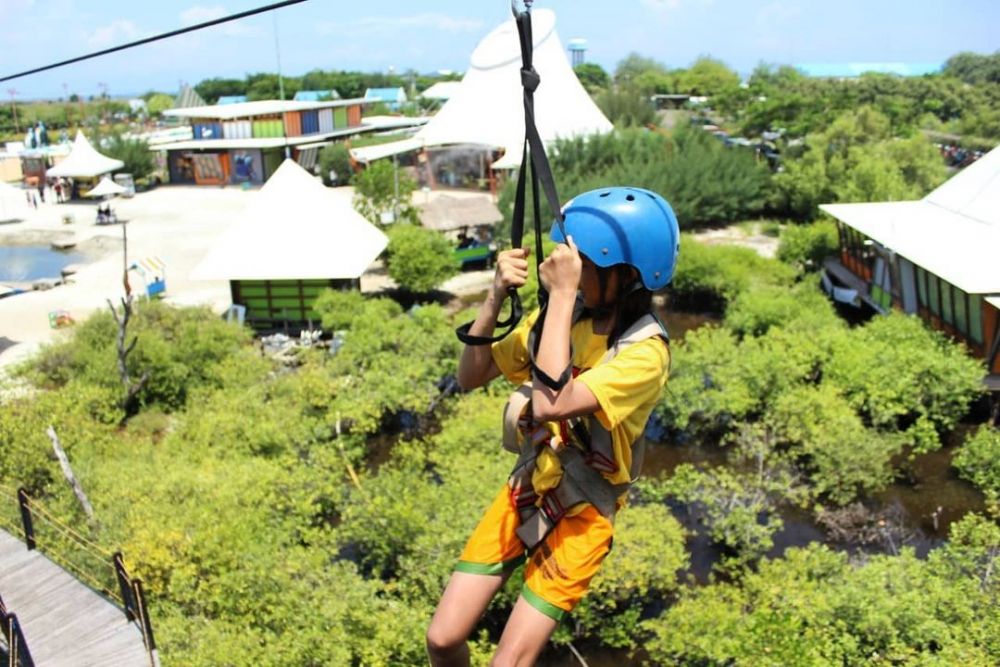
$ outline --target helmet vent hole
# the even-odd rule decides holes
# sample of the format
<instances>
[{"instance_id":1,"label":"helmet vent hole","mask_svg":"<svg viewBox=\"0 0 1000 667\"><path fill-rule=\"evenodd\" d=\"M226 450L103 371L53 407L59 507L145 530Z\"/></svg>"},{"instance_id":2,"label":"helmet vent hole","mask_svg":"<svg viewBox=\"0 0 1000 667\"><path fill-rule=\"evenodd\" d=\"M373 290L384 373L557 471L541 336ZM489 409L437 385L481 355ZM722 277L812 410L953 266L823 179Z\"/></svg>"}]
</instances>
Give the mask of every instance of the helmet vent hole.
<instances>
[{"instance_id":1,"label":"helmet vent hole","mask_svg":"<svg viewBox=\"0 0 1000 667\"><path fill-rule=\"evenodd\" d=\"M631 194L627 194L629 195L626 195L626 200L629 201L633 201L635 200L635 196Z\"/></svg>"},{"instance_id":2,"label":"helmet vent hole","mask_svg":"<svg viewBox=\"0 0 1000 667\"><path fill-rule=\"evenodd\" d=\"M601 193L599 196L603 198L608 196L611 194L610 191L608 191Z\"/></svg>"}]
</instances>

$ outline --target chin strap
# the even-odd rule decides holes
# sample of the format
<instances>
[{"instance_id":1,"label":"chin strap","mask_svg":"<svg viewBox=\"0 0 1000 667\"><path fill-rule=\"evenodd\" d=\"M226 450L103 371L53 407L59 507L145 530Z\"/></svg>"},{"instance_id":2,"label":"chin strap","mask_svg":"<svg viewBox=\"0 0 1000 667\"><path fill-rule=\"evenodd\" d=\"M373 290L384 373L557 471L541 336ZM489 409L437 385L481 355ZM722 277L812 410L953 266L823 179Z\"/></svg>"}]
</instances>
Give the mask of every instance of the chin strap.
<instances>
[{"instance_id":1,"label":"chin strap","mask_svg":"<svg viewBox=\"0 0 1000 667\"><path fill-rule=\"evenodd\" d=\"M555 216L561 232L566 237L561 208L550 166L543 143L536 127L534 113L534 93L540 83L540 78L533 66L533 38L530 11L518 12L516 3L512 1L512 10L518 30L522 59L521 77L525 118L525 136L515 195L511 233L511 248L520 248L523 240L527 176L529 169L531 173L532 199L534 219L536 271L544 259L542 243L540 204L539 190L544 192L548 203ZM512 308L508 317L496 323L496 327L507 329L496 336L477 336L468 334L473 322L466 323L456 329L456 334L460 341L467 345L486 345L502 340L516 328L523 316L523 308L517 290L511 287L508 292ZM548 295L539 279L538 299L543 312L539 319L543 321ZM530 1L525 5L530 9Z\"/></svg>"}]
</instances>

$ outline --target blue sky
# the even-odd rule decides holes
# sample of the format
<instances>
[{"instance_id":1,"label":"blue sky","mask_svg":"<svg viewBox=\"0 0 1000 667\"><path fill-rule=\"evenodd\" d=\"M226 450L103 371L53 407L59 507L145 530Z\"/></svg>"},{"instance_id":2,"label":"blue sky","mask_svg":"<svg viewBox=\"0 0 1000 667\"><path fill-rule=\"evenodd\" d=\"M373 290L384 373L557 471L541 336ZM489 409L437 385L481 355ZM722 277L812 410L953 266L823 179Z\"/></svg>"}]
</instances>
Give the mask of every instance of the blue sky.
<instances>
[{"instance_id":1,"label":"blue sky","mask_svg":"<svg viewBox=\"0 0 1000 667\"><path fill-rule=\"evenodd\" d=\"M610 69L632 50L674 66L684 66L703 53L717 57L745 73L758 62L795 63L898 62L938 63L960 50L992 53L1000 48L1000 2L993 0L606 0L537 0L535 7L551 8L557 12L557 30L564 43L574 36L589 40L588 60ZM283 72L294 76L313 68L383 71L390 67L430 72L440 69L465 70L469 55L481 37L509 16L509 0L367 0L363 2L313 0L278 11L277 20ZM65 89L86 96L98 93L103 82L112 96L140 93L150 89L176 91L180 82L196 83L209 76L241 76L247 72L275 69L274 22L269 14L2 84L2 98L8 98L7 88L16 88L20 99L62 96ZM0 74L4 75L264 4L269 0L190 0L147 2L132 0L0 0Z\"/></svg>"}]
</instances>

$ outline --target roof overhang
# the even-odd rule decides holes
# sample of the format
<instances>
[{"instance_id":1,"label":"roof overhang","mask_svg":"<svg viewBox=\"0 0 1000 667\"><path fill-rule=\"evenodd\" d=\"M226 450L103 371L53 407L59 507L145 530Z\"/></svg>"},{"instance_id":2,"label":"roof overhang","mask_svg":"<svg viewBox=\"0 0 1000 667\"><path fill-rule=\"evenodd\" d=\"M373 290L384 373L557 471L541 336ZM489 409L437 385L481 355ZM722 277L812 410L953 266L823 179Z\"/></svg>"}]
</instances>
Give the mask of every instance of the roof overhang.
<instances>
[{"instance_id":1,"label":"roof overhang","mask_svg":"<svg viewBox=\"0 0 1000 667\"><path fill-rule=\"evenodd\" d=\"M888 249L970 294L1000 294L1000 228L941 207L925 200L900 202L839 204L822 204L820 209Z\"/></svg>"},{"instance_id":2,"label":"roof overhang","mask_svg":"<svg viewBox=\"0 0 1000 667\"><path fill-rule=\"evenodd\" d=\"M224 120L244 119L255 116L280 114L286 112L305 111L356 105L369 104L373 101L362 98L354 98L345 100L331 100L319 102L287 100L268 100L218 105L211 105L172 109L163 112L164 116L188 118L206 118Z\"/></svg>"}]
</instances>

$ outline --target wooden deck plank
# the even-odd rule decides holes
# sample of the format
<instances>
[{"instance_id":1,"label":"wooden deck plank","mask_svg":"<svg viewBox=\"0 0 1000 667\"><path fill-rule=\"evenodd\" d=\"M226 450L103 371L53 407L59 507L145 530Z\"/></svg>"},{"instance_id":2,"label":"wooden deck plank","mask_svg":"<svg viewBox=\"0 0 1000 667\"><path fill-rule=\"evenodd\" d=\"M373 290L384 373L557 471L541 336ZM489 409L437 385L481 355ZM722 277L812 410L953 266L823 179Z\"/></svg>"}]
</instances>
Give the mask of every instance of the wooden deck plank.
<instances>
[{"instance_id":1,"label":"wooden deck plank","mask_svg":"<svg viewBox=\"0 0 1000 667\"><path fill-rule=\"evenodd\" d=\"M9 611L18 615L28 647L38 667L149 667L150 659L145 649L139 628L133 623L127 622L124 614L117 606L89 588L37 551L28 551L23 542L0 529L0 593Z\"/></svg>"}]
</instances>

